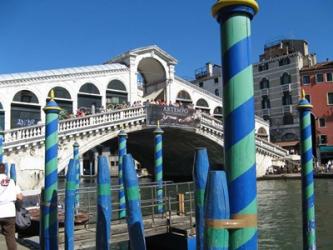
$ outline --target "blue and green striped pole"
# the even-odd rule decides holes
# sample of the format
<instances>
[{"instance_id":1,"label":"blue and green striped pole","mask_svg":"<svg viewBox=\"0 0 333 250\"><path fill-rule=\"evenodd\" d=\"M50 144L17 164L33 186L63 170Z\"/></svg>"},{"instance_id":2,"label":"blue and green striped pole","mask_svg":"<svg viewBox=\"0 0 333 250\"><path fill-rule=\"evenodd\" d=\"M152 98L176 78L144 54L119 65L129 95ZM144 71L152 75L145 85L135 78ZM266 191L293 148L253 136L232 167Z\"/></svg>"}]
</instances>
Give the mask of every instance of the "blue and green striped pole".
<instances>
[{"instance_id":1,"label":"blue and green striped pole","mask_svg":"<svg viewBox=\"0 0 333 250\"><path fill-rule=\"evenodd\" d=\"M303 250L316 250L316 234L315 211L315 201L313 171L313 165L312 142L311 112L313 106L311 105L305 97L304 91L302 91L302 95L297 107L299 111L300 123L301 154L302 172L302 204L303 226Z\"/></svg>"},{"instance_id":2,"label":"blue and green striped pole","mask_svg":"<svg viewBox=\"0 0 333 250\"><path fill-rule=\"evenodd\" d=\"M158 121L158 125L157 127L154 131L155 136L154 140L155 144L154 150L155 168L155 181L157 184L157 189L156 187L157 195L157 213L159 214L163 214L163 162L163 140L162 136L164 132L160 127Z\"/></svg>"},{"instance_id":3,"label":"blue and green striped pole","mask_svg":"<svg viewBox=\"0 0 333 250\"><path fill-rule=\"evenodd\" d=\"M97 192L98 196L97 201L97 213L96 236L96 249L101 250L109 250L110 248L111 241L110 237L112 208L111 199L111 191L110 168L107 156L105 156L98 156L98 163L97 186Z\"/></svg>"},{"instance_id":4,"label":"blue and green striped pole","mask_svg":"<svg viewBox=\"0 0 333 250\"><path fill-rule=\"evenodd\" d=\"M1 131L0 134L0 163L3 163L3 159L4 149L3 150L4 139Z\"/></svg>"},{"instance_id":5,"label":"blue and green striped pole","mask_svg":"<svg viewBox=\"0 0 333 250\"><path fill-rule=\"evenodd\" d=\"M230 206L231 219L244 220L252 223L246 223L246 227L230 231L230 249L257 249L257 210L256 187L256 159L255 136L254 94L253 87L253 76L251 60L251 20L258 10L259 6L255 0L239 0L235 1L227 0L220 0L212 7L212 12L219 22L221 28L222 50L223 78L224 78L223 89L224 133L224 156L229 188Z\"/></svg>"},{"instance_id":6,"label":"blue and green striped pole","mask_svg":"<svg viewBox=\"0 0 333 250\"><path fill-rule=\"evenodd\" d=\"M204 250L228 250L229 240L229 235L228 230L225 226L224 221L229 219L230 215L229 200L227 184L226 175L224 171L209 171L207 180L207 184L205 193L204 216L205 221L204 246ZM255 250L257 248L238 248L243 249Z\"/></svg>"},{"instance_id":7,"label":"blue and green striped pole","mask_svg":"<svg viewBox=\"0 0 333 250\"><path fill-rule=\"evenodd\" d=\"M76 177L75 160L71 159L68 166L66 178L65 202L65 232L64 230L65 236L65 249L68 250L74 250L75 245L74 242L74 223L75 217L74 213L76 188Z\"/></svg>"},{"instance_id":8,"label":"blue and green striped pole","mask_svg":"<svg viewBox=\"0 0 333 250\"><path fill-rule=\"evenodd\" d=\"M45 143L45 176L44 193L42 205L43 209L41 215L43 217L41 226L43 231L44 240L42 240L44 245L40 247L45 250L52 249L58 249L58 206L57 202L58 180L58 159L57 161L58 153L58 126L59 118L58 116L61 109L54 100L54 92L52 89L50 99L44 109L46 116Z\"/></svg>"},{"instance_id":9,"label":"blue and green striped pole","mask_svg":"<svg viewBox=\"0 0 333 250\"><path fill-rule=\"evenodd\" d=\"M193 174L193 178L195 185L195 206L196 228L196 242L197 250L204 250L204 201L206 185L209 168L209 163L208 156L206 148L197 148L196 150L194 163Z\"/></svg>"},{"instance_id":10,"label":"blue and green striped pole","mask_svg":"<svg viewBox=\"0 0 333 250\"><path fill-rule=\"evenodd\" d=\"M126 132L123 130L121 130L118 135L118 174L119 194L119 218L125 218L126 216L126 205L124 189L123 182L123 156L128 153L127 152L127 145L126 147L127 136Z\"/></svg>"},{"instance_id":11,"label":"blue and green striped pole","mask_svg":"<svg viewBox=\"0 0 333 250\"><path fill-rule=\"evenodd\" d=\"M10 179L13 179L16 184L17 178L16 173L16 169L15 164L12 163L10 167Z\"/></svg>"},{"instance_id":12,"label":"blue and green striped pole","mask_svg":"<svg viewBox=\"0 0 333 250\"><path fill-rule=\"evenodd\" d=\"M73 158L75 162L76 180L76 187L75 204L75 210L76 214L78 213L80 197L79 196L80 175L80 168L79 151L79 145L76 141L73 145Z\"/></svg>"},{"instance_id":13,"label":"blue and green striped pole","mask_svg":"<svg viewBox=\"0 0 333 250\"><path fill-rule=\"evenodd\" d=\"M133 159L131 155L127 154L123 156L123 168L124 176L123 174L125 193L126 201L127 217L127 221L130 244L131 250L145 250L146 248L144 233L144 228L141 210L141 200L138 179L135 168Z\"/></svg>"}]
</instances>

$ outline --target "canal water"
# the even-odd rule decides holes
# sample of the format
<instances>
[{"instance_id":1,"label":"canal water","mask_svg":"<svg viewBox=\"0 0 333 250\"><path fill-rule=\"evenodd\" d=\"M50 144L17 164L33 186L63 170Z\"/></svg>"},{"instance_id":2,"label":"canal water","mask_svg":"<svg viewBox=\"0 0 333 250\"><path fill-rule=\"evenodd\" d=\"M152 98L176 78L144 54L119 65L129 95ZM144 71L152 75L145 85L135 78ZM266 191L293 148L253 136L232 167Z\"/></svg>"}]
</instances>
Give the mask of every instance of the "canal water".
<instances>
[{"instance_id":1,"label":"canal water","mask_svg":"<svg viewBox=\"0 0 333 250\"><path fill-rule=\"evenodd\" d=\"M271 180L267 181L257 181L258 199L258 215L259 237L259 249L268 250L295 250L302 249L302 229L301 186L300 180ZM333 179L316 179L315 181L317 236L317 250L326 250L333 249ZM84 180L81 186L95 186L94 182ZM124 244L112 246L112 250L121 249L127 249ZM142 182L147 182L147 179L141 179ZM114 178L111 182L117 184ZM63 187L62 180L59 186Z\"/></svg>"}]
</instances>

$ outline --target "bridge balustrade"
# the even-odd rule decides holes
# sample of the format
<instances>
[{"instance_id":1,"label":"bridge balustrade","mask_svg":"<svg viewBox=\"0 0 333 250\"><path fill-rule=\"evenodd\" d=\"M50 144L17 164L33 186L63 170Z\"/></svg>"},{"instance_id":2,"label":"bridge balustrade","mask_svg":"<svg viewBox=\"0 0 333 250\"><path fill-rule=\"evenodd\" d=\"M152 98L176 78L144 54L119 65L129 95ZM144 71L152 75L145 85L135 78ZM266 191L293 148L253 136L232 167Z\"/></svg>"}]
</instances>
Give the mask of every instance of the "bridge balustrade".
<instances>
[{"instance_id":1,"label":"bridge balustrade","mask_svg":"<svg viewBox=\"0 0 333 250\"><path fill-rule=\"evenodd\" d=\"M112 123L119 124L133 120L146 117L147 112L145 106L141 106L137 107L133 107L119 110L114 110L96 114L59 121L59 136L66 135L83 131L88 131L94 128L106 126ZM33 143L43 142L44 138L45 128L44 124L39 124L34 126L20 128L4 131L5 149L9 147L17 147ZM200 118L199 130L210 134L223 140L223 122L205 113L201 113ZM287 155L287 151L269 142L258 137L256 137L256 144L259 149L266 151L278 157L284 157Z\"/></svg>"}]
</instances>

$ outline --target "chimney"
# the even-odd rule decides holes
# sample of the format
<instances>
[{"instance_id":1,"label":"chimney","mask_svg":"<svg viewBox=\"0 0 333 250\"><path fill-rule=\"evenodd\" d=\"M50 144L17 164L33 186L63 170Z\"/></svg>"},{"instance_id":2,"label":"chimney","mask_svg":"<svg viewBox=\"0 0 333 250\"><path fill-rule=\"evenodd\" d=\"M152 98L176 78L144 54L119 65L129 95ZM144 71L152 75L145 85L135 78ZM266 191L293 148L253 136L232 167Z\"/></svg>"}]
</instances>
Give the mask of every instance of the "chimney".
<instances>
[{"instance_id":1,"label":"chimney","mask_svg":"<svg viewBox=\"0 0 333 250\"><path fill-rule=\"evenodd\" d=\"M213 77L213 64L209 62L205 64L207 65L206 66L207 76L211 77L212 75Z\"/></svg>"}]
</instances>

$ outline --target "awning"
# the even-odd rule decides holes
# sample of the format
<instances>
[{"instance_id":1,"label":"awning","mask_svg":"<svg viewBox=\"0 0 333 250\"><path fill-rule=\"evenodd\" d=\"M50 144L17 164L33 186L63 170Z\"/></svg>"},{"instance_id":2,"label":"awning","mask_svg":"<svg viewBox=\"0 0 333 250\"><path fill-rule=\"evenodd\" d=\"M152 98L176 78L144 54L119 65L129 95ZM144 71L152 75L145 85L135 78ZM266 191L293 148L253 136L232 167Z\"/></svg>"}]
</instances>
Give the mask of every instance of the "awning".
<instances>
[{"instance_id":1,"label":"awning","mask_svg":"<svg viewBox=\"0 0 333 250\"><path fill-rule=\"evenodd\" d=\"M282 147L290 147L295 146L299 144L299 141L288 141L284 142L276 142L274 143Z\"/></svg>"},{"instance_id":2,"label":"awning","mask_svg":"<svg viewBox=\"0 0 333 250\"><path fill-rule=\"evenodd\" d=\"M319 147L320 153L333 153L333 146L321 146Z\"/></svg>"}]
</instances>

